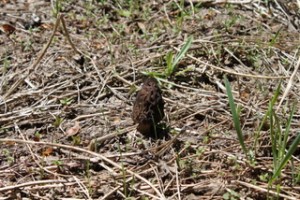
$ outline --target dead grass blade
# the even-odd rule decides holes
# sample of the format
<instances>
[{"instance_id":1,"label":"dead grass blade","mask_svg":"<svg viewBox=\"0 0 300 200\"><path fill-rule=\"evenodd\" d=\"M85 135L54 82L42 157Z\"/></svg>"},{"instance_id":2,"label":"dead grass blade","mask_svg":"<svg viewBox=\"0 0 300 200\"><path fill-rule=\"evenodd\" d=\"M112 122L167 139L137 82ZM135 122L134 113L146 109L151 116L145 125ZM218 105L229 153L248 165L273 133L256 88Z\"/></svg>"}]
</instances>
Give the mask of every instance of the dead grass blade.
<instances>
[{"instance_id":1,"label":"dead grass blade","mask_svg":"<svg viewBox=\"0 0 300 200\"><path fill-rule=\"evenodd\" d=\"M69 149L89 154L99 158L104 161L121 170L123 170L123 167L111 160L100 154L87 150L77 147L67 145L51 143L47 142L36 142L27 140L11 139L0 139L0 142L12 142L29 144L36 145L48 145L63 148ZM143 177L136 173L128 169L125 169L128 173L136 177L147 184L148 185L154 190L159 197L158 199L166 199L162 193L158 191L158 189L151 183Z\"/></svg>"}]
</instances>

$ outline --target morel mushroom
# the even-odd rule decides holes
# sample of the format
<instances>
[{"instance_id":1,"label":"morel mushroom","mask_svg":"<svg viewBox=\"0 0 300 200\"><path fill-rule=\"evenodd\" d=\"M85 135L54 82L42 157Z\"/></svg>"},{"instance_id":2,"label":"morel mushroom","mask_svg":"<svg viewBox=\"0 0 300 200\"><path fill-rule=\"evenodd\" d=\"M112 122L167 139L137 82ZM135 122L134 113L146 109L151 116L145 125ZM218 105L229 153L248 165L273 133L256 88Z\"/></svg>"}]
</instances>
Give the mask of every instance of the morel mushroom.
<instances>
[{"instance_id":1,"label":"morel mushroom","mask_svg":"<svg viewBox=\"0 0 300 200\"><path fill-rule=\"evenodd\" d=\"M157 80L153 78L147 78L144 82L142 88L137 94L135 104L134 102L132 117L133 121L138 124L137 130L141 133L145 135L156 135L156 127L159 122L163 119L164 115L164 101L162 97L160 88L159 88Z\"/></svg>"}]
</instances>

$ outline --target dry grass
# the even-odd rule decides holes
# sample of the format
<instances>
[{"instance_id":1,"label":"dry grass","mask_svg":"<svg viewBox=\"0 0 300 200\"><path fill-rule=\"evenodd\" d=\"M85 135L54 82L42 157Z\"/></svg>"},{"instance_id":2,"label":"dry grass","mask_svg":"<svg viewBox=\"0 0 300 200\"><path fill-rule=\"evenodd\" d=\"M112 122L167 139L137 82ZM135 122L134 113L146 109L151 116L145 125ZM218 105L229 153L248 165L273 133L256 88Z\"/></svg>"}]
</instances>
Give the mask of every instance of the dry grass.
<instances>
[{"instance_id":1,"label":"dry grass","mask_svg":"<svg viewBox=\"0 0 300 200\"><path fill-rule=\"evenodd\" d=\"M270 124L266 123L256 139L257 130L278 85L282 81L277 112L283 130L293 102L299 102L299 74L298 70L299 44L298 4L291 1L285 4L289 9L281 9L278 1L271 1L269 9L264 1L234 1L226 3L219 1L152 1L145 3L134 1L71 1L43 1L34 1L28 5L4 0L0 9L2 23L10 23L16 27L14 34L0 34L0 143L0 199L57 199L61 198L92 199L293 199L299 199L299 151L295 152L292 159L287 165L273 187L267 185L274 169L270 135ZM160 73L160 82L166 104L164 121L170 130L168 138L153 140L137 133L131 119L132 104L143 77L148 73ZM255 162L251 163L243 153L236 135L223 79L224 74L229 78L236 103L240 106L240 118L246 146L253 151ZM175 71L168 77L164 77L166 66L166 56L169 52L178 53L189 36L193 36L193 43L185 56L178 64ZM297 104L288 139L290 144L299 131L299 107ZM30 16L34 11L42 20L42 24L32 29L26 29L21 25L31 21ZM12 5L17 6L17 10L11 9Z\"/></svg>"}]
</instances>

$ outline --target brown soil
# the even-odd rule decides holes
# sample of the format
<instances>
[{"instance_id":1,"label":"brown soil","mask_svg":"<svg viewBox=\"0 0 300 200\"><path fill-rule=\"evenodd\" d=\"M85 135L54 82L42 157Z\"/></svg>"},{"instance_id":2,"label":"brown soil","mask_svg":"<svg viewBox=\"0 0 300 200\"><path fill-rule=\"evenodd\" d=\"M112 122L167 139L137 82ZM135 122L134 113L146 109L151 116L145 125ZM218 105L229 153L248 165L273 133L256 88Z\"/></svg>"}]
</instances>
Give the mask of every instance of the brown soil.
<instances>
[{"instance_id":1,"label":"brown soil","mask_svg":"<svg viewBox=\"0 0 300 200\"><path fill-rule=\"evenodd\" d=\"M199 1L190 0L174 1L84 1L66 0L62 1L34 0L0 0L0 188L0 199L167 199L300 199L299 182L299 150L295 152L293 157L284 168L279 179L269 188L268 183L274 169L269 120L264 123L258 135L259 127L278 86L281 80L279 99L274 108L280 127L284 133L293 102L300 101L299 84L299 5L294 1L213 1L209 0ZM136 94L147 74L158 78L165 104L165 116L160 128L166 135L158 139L148 137L137 132L131 117ZM224 81L225 74L230 82L235 102L240 107L240 120L247 148L251 150L255 162L250 162L240 146L232 118ZM166 57L172 53L174 58L191 35L193 39L191 47L172 73L166 74ZM296 106L289 133L287 150L299 131L299 105Z\"/></svg>"}]
</instances>

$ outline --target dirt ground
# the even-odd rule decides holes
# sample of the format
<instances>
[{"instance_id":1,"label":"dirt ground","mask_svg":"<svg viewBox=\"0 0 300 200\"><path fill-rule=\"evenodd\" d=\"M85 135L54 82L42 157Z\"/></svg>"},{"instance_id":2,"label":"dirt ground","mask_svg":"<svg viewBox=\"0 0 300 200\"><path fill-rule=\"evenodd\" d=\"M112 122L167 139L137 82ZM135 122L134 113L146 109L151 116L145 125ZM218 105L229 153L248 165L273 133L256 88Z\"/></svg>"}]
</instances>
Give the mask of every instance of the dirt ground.
<instances>
[{"instance_id":1,"label":"dirt ground","mask_svg":"<svg viewBox=\"0 0 300 200\"><path fill-rule=\"evenodd\" d=\"M93 0L84 1L66 0L0 0L0 199L223 199L300 199L300 150L296 150L281 172L280 176L271 186L268 182L274 173L273 142L271 138L272 122L270 118L262 123L270 102L280 84L279 97L275 104L277 127L284 134L293 103L299 102L299 55L300 1L258 0L175 0L141 1L121 0L117 1ZM146 76L153 76L158 80L165 103L165 116L162 123L165 135L158 138L147 137L137 132L131 117L136 94ZM239 142L231 112L224 82L225 74L230 83L235 102L239 109L239 117L246 146L253 157L252 162L244 153ZM299 104L296 105L288 135L287 150L300 130L299 117ZM170 56L173 63L188 40L192 40L191 46L170 72L167 68Z\"/></svg>"}]
</instances>

